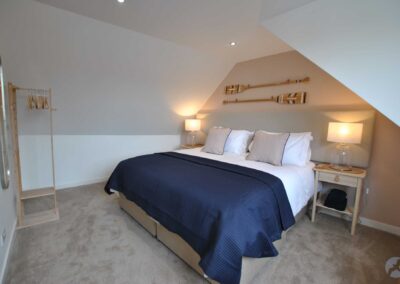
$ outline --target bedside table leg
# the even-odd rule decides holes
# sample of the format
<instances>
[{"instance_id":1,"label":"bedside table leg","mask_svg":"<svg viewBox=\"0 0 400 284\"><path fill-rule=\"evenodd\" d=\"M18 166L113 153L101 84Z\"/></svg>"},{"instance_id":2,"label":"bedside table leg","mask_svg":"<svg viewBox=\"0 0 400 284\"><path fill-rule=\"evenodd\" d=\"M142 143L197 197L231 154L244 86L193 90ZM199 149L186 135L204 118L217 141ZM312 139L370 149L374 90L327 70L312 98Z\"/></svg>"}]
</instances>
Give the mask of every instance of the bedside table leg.
<instances>
[{"instance_id":1,"label":"bedside table leg","mask_svg":"<svg viewBox=\"0 0 400 284\"><path fill-rule=\"evenodd\" d=\"M315 177L314 184L314 194L313 201L312 216L311 221L313 222L315 221L316 209L317 202L318 186L318 172L317 172Z\"/></svg>"},{"instance_id":2,"label":"bedside table leg","mask_svg":"<svg viewBox=\"0 0 400 284\"><path fill-rule=\"evenodd\" d=\"M354 207L352 224L351 231L351 235L354 235L355 233L356 226L358 222L358 218L359 206L360 199L362 186L362 182L361 179L359 179L357 185L355 201Z\"/></svg>"}]
</instances>

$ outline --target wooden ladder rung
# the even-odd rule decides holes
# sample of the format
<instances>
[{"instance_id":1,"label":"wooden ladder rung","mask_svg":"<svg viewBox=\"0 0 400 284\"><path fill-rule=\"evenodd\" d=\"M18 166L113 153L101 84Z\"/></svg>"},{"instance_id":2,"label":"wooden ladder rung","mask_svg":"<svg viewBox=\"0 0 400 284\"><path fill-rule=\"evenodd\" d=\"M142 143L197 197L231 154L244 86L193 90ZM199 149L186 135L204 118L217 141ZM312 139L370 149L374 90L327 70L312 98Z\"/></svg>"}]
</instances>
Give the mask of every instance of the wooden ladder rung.
<instances>
[{"instance_id":1,"label":"wooden ladder rung","mask_svg":"<svg viewBox=\"0 0 400 284\"><path fill-rule=\"evenodd\" d=\"M25 200L35 198L53 195L55 194L55 190L54 187L49 187L47 188L33 189L25 191L22 191L20 197L21 200Z\"/></svg>"},{"instance_id":2,"label":"wooden ladder rung","mask_svg":"<svg viewBox=\"0 0 400 284\"><path fill-rule=\"evenodd\" d=\"M54 209L47 210L25 215L22 223L18 225L18 228L24 228L48 222L53 221L59 220L59 215L58 208L52 208Z\"/></svg>"}]
</instances>

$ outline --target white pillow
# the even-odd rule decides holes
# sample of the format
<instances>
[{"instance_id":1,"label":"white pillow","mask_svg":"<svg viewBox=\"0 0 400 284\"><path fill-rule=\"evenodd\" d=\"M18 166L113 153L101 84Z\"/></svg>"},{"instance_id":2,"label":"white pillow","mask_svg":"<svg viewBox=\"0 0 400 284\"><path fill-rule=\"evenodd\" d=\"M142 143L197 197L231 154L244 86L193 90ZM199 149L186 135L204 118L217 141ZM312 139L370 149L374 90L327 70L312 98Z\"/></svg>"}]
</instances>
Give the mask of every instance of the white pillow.
<instances>
[{"instance_id":1,"label":"white pillow","mask_svg":"<svg viewBox=\"0 0 400 284\"><path fill-rule=\"evenodd\" d=\"M310 143L313 139L311 132L304 132L300 133L291 133L287 142L285 148L282 161L282 165L287 165L304 166L310 161L311 157L311 152ZM281 133L276 133L264 131L267 133L272 134L279 134ZM251 143L249 147L251 149L252 145Z\"/></svg>"},{"instance_id":2,"label":"white pillow","mask_svg":"<svg viewBox=\"0 0 400 284\"><path fill-rule=\"evenodd\" d=\"M284 153L282 163L284 165L288 165L305 166L310 160L310 143L313 138L310 132L306 132L302 133L291 133L287 142Z\"/></svg>"},{"instance_id":3,"label":"white pillow","mask_svg":"<svg viewBox=\"0 0 400 284\"><path fill-rule=\"evenodd\" d=\"M246 130L232 130L229 135L226 142L224 150L224 152L239 154L240 155L246 153L248 149L249 144L252 138L254 133Z\"/></svg>"}]
</instances>

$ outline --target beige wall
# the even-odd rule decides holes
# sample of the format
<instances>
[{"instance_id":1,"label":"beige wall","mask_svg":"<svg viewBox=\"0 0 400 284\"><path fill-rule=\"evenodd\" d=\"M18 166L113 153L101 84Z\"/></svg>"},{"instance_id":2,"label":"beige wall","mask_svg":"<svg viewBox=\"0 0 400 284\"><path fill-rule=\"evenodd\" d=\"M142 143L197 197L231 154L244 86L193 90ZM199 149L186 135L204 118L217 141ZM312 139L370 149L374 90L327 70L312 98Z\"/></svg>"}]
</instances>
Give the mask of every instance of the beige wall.
<instances>
[{"instance_id":1,"label":"beige wall","mask_svg":"<svg viewBox=\"0 0 400 284\"><path fill-rule=\"evenodd\" d=\"M292 51L275 55L269 56L236 64L235 66L221 83L216 90L203 107L201 111L221 110L228 111L254 110L282 109L283 110L294 108L291 106L284 106L271 103L232 104L222 106L222 101L230 97L224 94L224 87L227 85L240 83L245 84L256 84L272 82L278 82L290 79L299 79L308 76L312 80L308 83L267 88L254 89L235 96L237 99L265 98L287 92L304 91L309 93L307 105L296 106L296 109L306 109L315 106L330 106L367 105L364 101L317 66L301 55L298 52Z\"/></svg>"},{"instance_id":2,"label":"beige wall","mask_svg":"<svg viewBox=\"0 0 400 284\"><path fill-rule=\"evenodd\" d=\"M338 109L355 108L367 108L371 107L359 97L317 66L297 52L293 51L239 63L235 66L202 108L201 112L226 111L239 112L243 111L280 110L284 111L296 109L310 109L328 107L334 107ZM400 226L400 152L398 148L400 140L400 128L381 114L377 113L374 133L372 154L368 171L368 177L364 188L370 188L368 196L365 189L363 194L361 215L367 218L391 225ZM225 85L241 83L246 84L255 84L278 81L295 78L301 78L308 75L312 80L306 84L257 89L246 92L234 97L239 99L248 98L262 98L287 92L300 91L307 91L309 100L306 105L288 106L271 103L254 103L223 105L222 101L230 97L223 94Z\"/></svg>"},{"instance_id":3,"label":"beige wall","mask_svg":"<svg viewBox=\"0 0 400 284\"><path fill-rule=\"evenodd\" d=\"M364 203L363 216L370 219L400 227L400 138L400 127L377 111L371 160L366 184L370 189L370 193Z\"/></svg>"}]
</instances>

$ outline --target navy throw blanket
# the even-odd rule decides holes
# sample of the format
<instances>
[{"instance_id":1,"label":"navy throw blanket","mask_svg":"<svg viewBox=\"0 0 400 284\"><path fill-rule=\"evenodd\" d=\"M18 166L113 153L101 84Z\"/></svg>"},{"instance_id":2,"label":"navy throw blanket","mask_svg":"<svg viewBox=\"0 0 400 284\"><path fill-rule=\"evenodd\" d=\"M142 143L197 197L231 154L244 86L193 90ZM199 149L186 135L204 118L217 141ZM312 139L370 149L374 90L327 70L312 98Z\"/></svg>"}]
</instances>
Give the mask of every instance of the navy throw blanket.
<instances>
[{"instance_id":1,"label":"navy throw blanket","mask_svg":"<svg viewBox=\"0 0 400 284\"><path fill-rule=\"evenodd\" d=\"M122 192L127 198L135 203L166 228L182 237L201 257L200 266L209 277L223 284L235 284L240 282L242 256L258 258L276 256L278 253L272 242L281 238L281 232L296 223L283 185L280 179L268 173L240 166L189 155L171 152L140 156L125 160L119 163L106 184L105 189L108 194L112 189Z\"/></svg>"}]
</instances>

